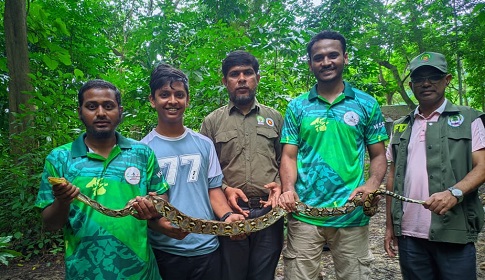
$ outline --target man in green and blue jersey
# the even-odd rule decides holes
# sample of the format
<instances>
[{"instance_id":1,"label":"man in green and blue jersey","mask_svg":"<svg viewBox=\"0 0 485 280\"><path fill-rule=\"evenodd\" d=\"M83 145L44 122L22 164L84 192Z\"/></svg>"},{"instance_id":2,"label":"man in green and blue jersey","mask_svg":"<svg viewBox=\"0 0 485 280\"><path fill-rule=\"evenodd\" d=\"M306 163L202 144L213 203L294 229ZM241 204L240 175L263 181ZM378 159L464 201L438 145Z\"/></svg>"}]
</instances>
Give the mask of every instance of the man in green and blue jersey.
<instances>
[{"instance_id":1,"label":"man in green and blue jersey","mask_svg":"<svg viewBox=\"0 0 485 280\"><path fill-rule=\"evenodd\" d=\"M342 78L344 65L348 63L345 38L339 33L332 31L323 31L313 37L307 46L310 68L317 80L317 84L308 92L300 95L291 101L286 112L281 139L283 148L280 171L283 192L280 198L280 205L289 210L295 210L295 201L299 200L313 207L341 207L358 193L362 193L364 199L380 185L386 171L386 162L384 142L388 138L380 108L376 100L368 94L355 88ZM285 279L317 279L321 269L320 263L323 246L327 243L330 247L334 262L337 279L369 279L371 271L370 266L373 258L369 249L368 234L369 219L358 207L357 210L342 216L317 218L295 213L288 215L288 226L287 245L283 250L285 269ZM370 177L365 181L364 174L364 159L367 148L370 158Z\"/></svg>"},{"instance_id":2,"label":"man in green and blue jersey","mask_svg":"<svg viewBox=\"0 0 485 280\"><path fill-rule=\"evenodd\" d=\"M65 242L66 279L161 279L154 256L148 241L147 226L157 221L145 221L156 216L155 208L145 199L140 197L152 192L163 194L168 190L168 185L159 171L158 163L153 151L149 147L134 140L123 137L115 131L122 118L122 110L120 93L114 85L102 80L91 80L84 84L79 91L78 96L79 105L78 109L79 117L86 127L86 132L70 143L61 146L53 150L46 159L40 187L36 202L36 206L42 209L42 219L47 230L63 229ZM135 206L137 214L120 218L109 217L74 199L80 192L110 209L121 209L131 198L138 197ZM70 182L51 186L48 181L48 177L63 177Z\"/></svg>"}]
</instances>

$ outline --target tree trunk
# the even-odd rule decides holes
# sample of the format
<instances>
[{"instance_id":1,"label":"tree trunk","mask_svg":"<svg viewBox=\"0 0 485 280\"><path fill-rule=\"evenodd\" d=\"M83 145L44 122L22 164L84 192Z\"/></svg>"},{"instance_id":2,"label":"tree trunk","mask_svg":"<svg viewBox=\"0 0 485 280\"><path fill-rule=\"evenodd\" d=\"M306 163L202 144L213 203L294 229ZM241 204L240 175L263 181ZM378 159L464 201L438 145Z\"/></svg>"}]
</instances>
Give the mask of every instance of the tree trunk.
<instances>
[{"instance_id":1,"label":"tree trunk","mask_svg":"<svg viewBox=\"0 0 485 280\"><path fill-rule=\"evenodd\" d=\"M9 82L8 86L9 96L9 130L11 149L12 155L19 155L26 149L31 142L27 139L21 140L18 135L22 132L26 130L31 119L30 117L25 117L25 113L33 109L28 103L31 96L32 86L28 75L29 71L29 64L27 40L26 11L26 0L6 0L5 5L4 23L5 33L7 64L9 72Z\"/></svg>"},{"instance_id":2,"label":"tree trunk","mask_svg":"<svg viewBox=\"0 0 485 280\"><path fill-rule=\"evenodd\" d=\"M378 80L381 85L385 88L389 87L388 86L388 83L384 77L382 70L382 65L379 65L379 73ZM386 93L386 105L392 105L392 100L394 93L393 91L389 91L387 92Z\"/></svg>"},{"instance_id":3,"label":"tree trunk","mask_svg":"<svg viewBox=\"0 0 485 280\"><path fill-rule=\"evenodd\" d=\"M387 61L379 61L378 64L389 69L392 73L395 80L397 81L399 89L399 92L405 102L411 110L415 108L416 108L416 106L407 94L406 90L405 90L403 82L400 77L397 67L393 65Z\"/></svg>"}]
</instances>

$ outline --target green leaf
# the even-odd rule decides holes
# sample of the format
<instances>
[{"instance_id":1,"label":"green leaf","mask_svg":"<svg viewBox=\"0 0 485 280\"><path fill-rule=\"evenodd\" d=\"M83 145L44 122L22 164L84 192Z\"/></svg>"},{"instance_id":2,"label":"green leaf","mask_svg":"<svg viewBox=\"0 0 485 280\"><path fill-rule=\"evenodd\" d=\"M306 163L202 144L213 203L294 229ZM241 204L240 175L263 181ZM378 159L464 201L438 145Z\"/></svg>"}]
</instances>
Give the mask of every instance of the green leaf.
<instances>
[{"instance_id":1,"label":"green leaf","mask_svg":"<svg viewBox=\"0 0 485 280\"><path fill-rule=\"evenodd\" d=\"M76 68L75 70L74 68L74 75L78 78L83 78L84 76L83 70L82 72L81 70Z\"/></svg>"},{"instance_id":2,"label":"green leaf","mask_svg":"<svg viewBox=\"0 0 485 280\"><path fill-rule=\"evenodd\" d=\"M10 242L12 238L12 236L2 236L4 237L0 237L0 244L6 244Z\"/></svg>"},{"instance_id":3,"label":"green leaf","mask_svg":"<svg viewBox=\"0 0 485 280\"><path fill-rule=\"evenodd\" d=\"M72 65L71 59L70 55L66 52L67 53L58 53L57 56L60 62L61 62L65 65L67 66Z\"/></svg>"},{"instance_id":4,"label":"green leaf","mask_svg":"<svg viewBox=\"0 0 485 280\"><path fill-rule=\"evenodd\" d=\"M46 64L49 69L54 70L58 67L59 63L56 61L52 59L46 55L45 54L42 58L43 62Z\"/></svg>"},{"instance_id":5,"label":"green leaf","mask_svg":"<svg viewBox=\"0 0 485 280\"><path fill-rule=\"evenodd\" d=\"M54 22L56 27L65 35L69 36L70 34L66 27L65 23L59 18L56 18L55 22Z\"/></svg>"}]
</instances>

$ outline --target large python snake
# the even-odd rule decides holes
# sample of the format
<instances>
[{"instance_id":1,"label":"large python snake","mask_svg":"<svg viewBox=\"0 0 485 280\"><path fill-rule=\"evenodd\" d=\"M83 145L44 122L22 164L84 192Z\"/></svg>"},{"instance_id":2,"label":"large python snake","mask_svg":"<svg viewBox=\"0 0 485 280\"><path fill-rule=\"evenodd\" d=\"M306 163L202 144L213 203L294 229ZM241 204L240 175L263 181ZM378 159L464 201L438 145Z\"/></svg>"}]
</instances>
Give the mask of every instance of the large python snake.
<instances>
[{"instance_id":1,"label":"large python snake","mask_svg":"<svg viewBox=\"0 0 485 280\"><path fill-rule=\"evenodd\" d=\"M264 215L256 218L232 222L226 222L194 218L184 214L160 196L148 195L144 197L154 204L156 211L186 232L215 235L222 236L230 236L254 232L267 228L289 212L278 206L274 208ZM378 195L386 195L405 202L423 204L424 201L407 198L386 190L379 189L368 195L366 199L362 201L362 196L358 195L341 207L314 208L301 202L296 202L296 213L303 214L314 217L320 217L337 216L347 214L355 210L358 206L362 206L365 215L372 216L377 213L377 205L376 200ZM91 207L102 214L112 217L123 217L134 214L136 212L133 206L135 199L130 200L123 209L115 210L107 208L83 194L79 193L75 198L83 203ZM48 180L51 185L55 185L63 183L68 183L67 179L61 178L49 177Z\"/></svg>"}]
</instances>

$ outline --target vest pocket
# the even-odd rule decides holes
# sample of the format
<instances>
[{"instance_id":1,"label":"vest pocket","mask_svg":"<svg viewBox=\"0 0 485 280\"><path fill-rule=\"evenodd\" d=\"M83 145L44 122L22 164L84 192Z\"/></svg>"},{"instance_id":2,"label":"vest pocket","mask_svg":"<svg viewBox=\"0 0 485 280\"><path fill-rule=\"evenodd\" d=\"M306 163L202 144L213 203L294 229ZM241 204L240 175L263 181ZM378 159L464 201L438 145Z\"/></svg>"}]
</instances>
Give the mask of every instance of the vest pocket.
<instances>
[{"instance_id":1,"label":"vest pocket","mask_svg":"<svg viewBox=\"0 0 485 280\"><path fill-rule=\"evenodd\" d=\"M451 140L459 141L460 140L471 140L471 128L466 129L462 128L449 127L447 133L447 137Z\"/></svg>"}]
</instances>

